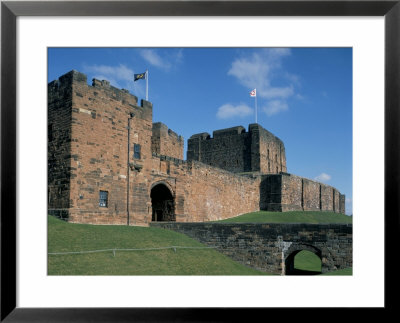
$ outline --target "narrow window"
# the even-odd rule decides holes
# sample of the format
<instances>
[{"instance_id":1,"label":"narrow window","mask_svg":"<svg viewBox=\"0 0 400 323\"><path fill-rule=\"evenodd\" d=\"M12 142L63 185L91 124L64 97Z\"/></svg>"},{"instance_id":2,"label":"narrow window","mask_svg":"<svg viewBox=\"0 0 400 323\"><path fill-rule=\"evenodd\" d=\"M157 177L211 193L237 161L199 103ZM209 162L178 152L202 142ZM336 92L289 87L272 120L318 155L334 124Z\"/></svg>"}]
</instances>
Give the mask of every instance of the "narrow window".
<instances>
[{"instance_id":1,"label":"narrow window","mask_svg":"<svg viewBox=\"0 0 400 323\"><path fill-rule=\"evenodd\" d=\"M108 191L100 191L99 194L99 206L102 207L108 207Z\"/></svg>"},{"instance_id":2,"label":"narrow window","mask_svg":"<svg viewBox=\"0 0 400 323\"><path fill-rule=\"evenodd\" d=\"M269 149L267 149L267 159L269 159Z\"/></svg>"},{"instance_id":3,"label":"narrow window","mask_svg":"<svg viewBox=\"0 0 400 323\"><path fill-rule=\"evenodd\" d=\"M50 143L53 139L53 124L49 124L48 127L48 140Z\"/></svg>"},{"instance_id":4,"label":"narrow window","mask_svg":"<svg viewBox=\"0 0 400 323\"><path fill-rule=\"evenodd\" d=\"M140 159L141 157L141 146L138 144L134 144L134 158L136 159Z\"/></svg>"},{"instance_id":5,"label":"narrow window","mask_svg":"<svg viewBox=\"0 0 400 323\"><path fill-rule=\"evenodd\" d=\"M270 173L270 162L268 160L268 170Z\"/></svg>"}]
</instances>

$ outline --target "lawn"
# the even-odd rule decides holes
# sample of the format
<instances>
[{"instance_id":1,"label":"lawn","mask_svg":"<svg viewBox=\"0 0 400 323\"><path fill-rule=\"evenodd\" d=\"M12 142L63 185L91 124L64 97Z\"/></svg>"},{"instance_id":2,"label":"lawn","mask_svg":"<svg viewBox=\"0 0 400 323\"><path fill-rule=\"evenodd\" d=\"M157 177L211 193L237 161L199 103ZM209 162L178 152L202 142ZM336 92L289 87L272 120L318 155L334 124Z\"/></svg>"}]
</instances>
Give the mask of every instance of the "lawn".
<instances>
[{"instance_id":1,"label":"lawn","mask_svg":"<svg viewBox=\"0 0 400 323\"><path fill-rule=\"evenodd\" d=\"M233 218L222 220L216 222L233 223L243 222L252 223L312 223L316 224L333 223L339 223L352 224L352 217L347 215L330 212L306 211L277 212L263 211L259 211L241 215Z\"/></svg>"},{"instance_id":2,"label":"lawn","mask_svg":"<svg viewBox=\"0 0 400 323\"><path fill-rule=\"evenodd\" d=\"M48 221L48 275L55 275L267 275L267 274L242 265L232 260L226 256L182 234L159 228L116 226L109 225L101 226L68 223L53 217L49 216ZM105 252L59 255L53 255L50 253L69 252L84 252L93 250L110 250ZM119 251L113 252L112 249L153 249L154 250ZM176 248L160 249L160 247L169 247L176 246ZM179 247L189 247L194 249L183 249Z\"/></svg>"},{"instance_id":3,"label":"lawn","mask_svg":"<svg viewBox=\"0 0 400 323\"><path fill-rule=\"evenodd\" d=\"M194 240L183 234L159 228L109 225L92 225L67 223L49 215L48 220L48 275L55 275L267 275L269 274L239 264L228 257ZM303 222L310 223L351 223L352 218L348 216L325 212L288 212L284 213L261 211L218 222L246 222L297 223ZM295 258L295 269L305 274L314 274L321 271L321 262L318 257L308 251L300 251ZM353 269L349 268L325 274L323 275L351 275ZM75 254L54 254L52 253L79 252ZM123 251L118 249L137 249L129 251ZM89 251L99 251L87 253Z\"/></svg>"},{"instance_id":4,"label":"lawn","mask_svg":"<svg viewBox=\"0 0 400 323\"><path fill-rule=\"evenodd\" d=\"M352 268L347 268L326 273L321 274L321 261L318 256L313 253L309 251L303 250L298 253L295 257L295 271L297 271L297 274L310 275L314 274L327 275L352 275Z\"/></svg>"}]
</instances>

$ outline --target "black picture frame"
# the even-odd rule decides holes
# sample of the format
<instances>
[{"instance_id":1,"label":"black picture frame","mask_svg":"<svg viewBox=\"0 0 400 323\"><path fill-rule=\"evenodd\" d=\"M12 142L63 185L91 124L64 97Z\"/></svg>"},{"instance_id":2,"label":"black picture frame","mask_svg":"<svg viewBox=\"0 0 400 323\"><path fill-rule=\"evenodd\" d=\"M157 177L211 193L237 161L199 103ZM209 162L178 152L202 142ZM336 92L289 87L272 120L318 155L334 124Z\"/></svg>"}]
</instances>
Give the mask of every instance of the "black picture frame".
<instances>
[{"instance_id":1,"label":"black picture frame","mask_svg":"<svg viewBox=\"0 0 400 323\"><path fill-rule=\"evenodd\" d=\"M265 309L247 308L65 308L17 308L16 263L16 192L17 188L16 173L16 137L17 133L16 122L16 20L18 16L383 16L385 20L385 173L385 308L375 308L374 313L382 320L382 315L396 309L396 297L394 292L399 282L394 261L398 243L394 239L399 234L399 179L400 151L399 147L400 93L400 0L360 1L274 1L262 0L260 1L103 1L99 2L83 1L62 2L58 1L2 1L1 6L1 286L1 322L168 322L238 321L244 314L249 322L257 319L257 315L265 315ZM288 316L288 308L266 309L276 311L270 319L274 319L276 313L279 320ZM342 319L343 314L331 308L324 308L328 313L323 317ZM303 309L289 309L296 312ZM367 314L371 318L372 312Z\"/></svg>"}]
</instances>

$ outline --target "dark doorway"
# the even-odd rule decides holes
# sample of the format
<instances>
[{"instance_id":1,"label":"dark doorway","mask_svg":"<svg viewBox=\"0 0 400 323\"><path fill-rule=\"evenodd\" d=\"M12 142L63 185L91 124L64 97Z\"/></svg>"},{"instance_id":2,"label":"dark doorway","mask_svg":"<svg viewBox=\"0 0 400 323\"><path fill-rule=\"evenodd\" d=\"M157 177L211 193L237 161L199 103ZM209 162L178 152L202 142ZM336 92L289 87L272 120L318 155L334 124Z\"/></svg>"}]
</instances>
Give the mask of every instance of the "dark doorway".
<instances>
[{"instance_id":1,"label":"dark doorway","mask_svg":"<svg viewBox=\"0 0 400 323\"><path fill-rule=\"evenodd\" d=\"M175 221L175 215L174 198L171 192L167 186L161 183L156 185L151 189L152 211L152 221Z\"/></svg>"}]
</instances>

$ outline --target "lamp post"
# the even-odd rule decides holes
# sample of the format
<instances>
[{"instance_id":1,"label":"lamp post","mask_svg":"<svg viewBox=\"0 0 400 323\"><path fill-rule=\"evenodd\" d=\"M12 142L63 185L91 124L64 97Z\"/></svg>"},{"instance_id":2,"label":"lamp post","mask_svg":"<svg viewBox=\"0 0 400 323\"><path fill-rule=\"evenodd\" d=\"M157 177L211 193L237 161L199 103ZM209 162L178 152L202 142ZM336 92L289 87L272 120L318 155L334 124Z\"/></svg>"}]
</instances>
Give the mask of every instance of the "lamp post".
<instances>
[{"instance_id":1,"label":"lamp post","mask_svg":"<svg viewBox=\"0 0 400 323\"><path fill-rule=\"evenodd\" d=\"M130 127L131 121L135 115L134 113L130 113L129 116L128 120L128 124L127 131L128 129L127 152L127 224L129 227L130 223L129 203L129 195L130 181L130 162L129 164L130 158Z\"/></svg>"}]
</instances>

